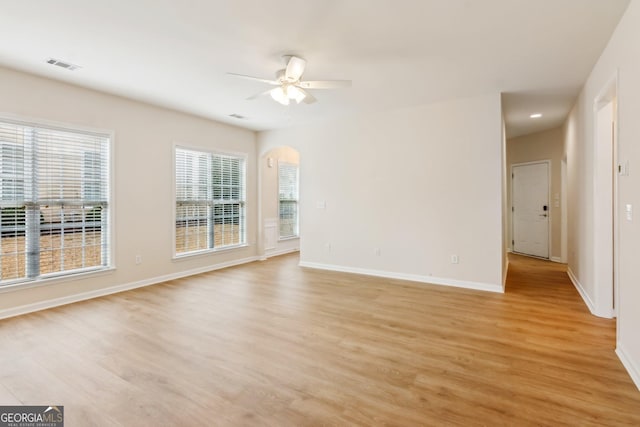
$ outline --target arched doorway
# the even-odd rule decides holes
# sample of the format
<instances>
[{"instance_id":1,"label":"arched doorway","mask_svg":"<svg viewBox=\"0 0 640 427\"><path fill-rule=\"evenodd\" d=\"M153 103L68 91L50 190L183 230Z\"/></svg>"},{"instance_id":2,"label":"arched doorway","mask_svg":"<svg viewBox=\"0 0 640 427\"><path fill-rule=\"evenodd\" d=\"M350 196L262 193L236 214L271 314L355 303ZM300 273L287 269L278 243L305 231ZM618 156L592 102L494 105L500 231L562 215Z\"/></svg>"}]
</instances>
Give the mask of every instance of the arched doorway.
<instances>
[{"instance_id":1,"label":"arched doorway","mask_svg":"<svg viewBox=\"0 0 640 427\"><path fill-rule=\"evenodd\" d=\"M259 248L261 257L265 259L269 257L297 251L300 247L299 189L299 178L300 156L298 151L290 147L284 146L273 148L261 155L259 168L260 230Z\"/></svg>"}]
</instances>

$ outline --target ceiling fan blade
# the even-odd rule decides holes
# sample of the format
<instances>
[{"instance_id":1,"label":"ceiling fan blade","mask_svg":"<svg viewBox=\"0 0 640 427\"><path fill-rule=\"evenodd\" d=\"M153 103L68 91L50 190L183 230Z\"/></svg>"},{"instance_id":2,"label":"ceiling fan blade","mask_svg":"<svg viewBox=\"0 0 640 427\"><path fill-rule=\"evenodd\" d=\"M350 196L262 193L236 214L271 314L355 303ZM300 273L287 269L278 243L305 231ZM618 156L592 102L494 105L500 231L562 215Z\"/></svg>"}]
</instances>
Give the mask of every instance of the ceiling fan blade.
<instances>
[{"instance_id":1,"label":"ceiling fan blade","mask_svg":"<svg viewBox=\"0 0 640 427\"><path fill-rule=\"evenodd\" d=\"M233 73L225 73L228 75L245 79L262 82L265 83L272 85L280 85L280 83L276 81L272 80L264 79L256 77L245 75Z\"/></svg>"},{"instance_id":2,"label":"ceiling fan blade","mask_svg":"<svg viewBox=\"0 0 640 427\"><path fill-rule=\"evenodd\" d=\"M308 89L324 89L343 88L352 87L352 80L320 80L318 81L303 81L298 84L301 88Z\"/></svg>"},{"instance_id":3,"label":"ceiling fan blade","mask_svg":"<svg viewBox=\"0 0 640 427\"><path fill-rule=\"evenodd\" d=\"M285 73L285 77L288 81L293 82L298 81L304 72L306 64L306 60L293 56L291 56L288 62Z\"/></svg>"},{"instance_id":4,"label":"ceiling fan blade","mask_svg":"<svg viewBox=\"0 0 640 427\"><path fill-rule=\"evenodd\" d=\"M311 104L317 102L317 99L308 92L302 89L300 89L305 95L305 97L302 102L306 103L307 104Z\"/></svg>"},{"instance_id":5,"label":"ceiling fan blade","mask_svg":"<svg viewBox=\"0 0 640 427\"><path fill-rule=\"evenodd\" d=\"M262 96L270 94L271 90L273 90L274 89L269 89L269 90L256 94L250 97L246 98L246 100L253 100L258 98Z\"/></svg>"}]
</instances>

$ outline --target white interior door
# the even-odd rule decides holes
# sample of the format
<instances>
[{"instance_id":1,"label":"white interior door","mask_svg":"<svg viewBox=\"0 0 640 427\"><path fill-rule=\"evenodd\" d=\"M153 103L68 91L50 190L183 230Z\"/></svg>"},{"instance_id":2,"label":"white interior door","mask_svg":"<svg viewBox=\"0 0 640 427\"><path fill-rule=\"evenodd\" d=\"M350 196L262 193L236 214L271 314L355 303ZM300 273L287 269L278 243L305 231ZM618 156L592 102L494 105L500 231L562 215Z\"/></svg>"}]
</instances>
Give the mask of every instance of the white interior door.
<instances>
[{"instance_id":1,"label":"white interior door","mask_svg":"<svg viewBox=\"0 0 640 427\"><path fill-rule=\"evenodd\" d=\"M549 166L547 162L512 166L512 191L513 251L519 253L545 258L549 258L549 220L550 216L549 197Z\"/></svg>"}]
</instances>

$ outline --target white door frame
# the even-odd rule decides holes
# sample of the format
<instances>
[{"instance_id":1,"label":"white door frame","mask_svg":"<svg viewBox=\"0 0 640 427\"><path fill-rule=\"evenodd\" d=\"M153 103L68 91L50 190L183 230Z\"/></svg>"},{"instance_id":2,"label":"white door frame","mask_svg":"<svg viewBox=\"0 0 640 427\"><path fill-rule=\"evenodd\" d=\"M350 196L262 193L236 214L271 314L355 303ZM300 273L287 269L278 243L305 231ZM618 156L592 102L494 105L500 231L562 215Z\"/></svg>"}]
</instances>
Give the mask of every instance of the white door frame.
<instances>
[{"instance_id":1,"label":"white door frame","mask_svg":"<svg viewBox=\"0 0 640 427\"><path fill-rule=\"evenodd\" d=\"M618 183L619 173L615 172L615 167L618 163L618 77L617 73L605 84L594 100L593 109L594 127L593 131L594 171L607 171L611 176L595 173L593 178L594 240L593 256L595 290L594 301L594 314L601 317L611 318L616 316L615 307L619 307L619 285L618 281L619 271L619 226ZM611 103L612 104L613 134L611 146L611 164L605 164L607 159L600 156L598 152L605 148L600 146L598 122L598 115L601 109ZM606 257L612 261L611 268L604 269L600 261ZM600 202L604 198L610 198L613 206L602 206ZM607 184L609 179L613 180L611 187ZM612 245L603 244L611 240ZM613 225L611 229L607 228L609 224Z\"/></svg>"},{"instance_id":2,"label":"white door frame","mask_svg":"<svg viewBox=\"0 0 640 427\"><path fill-rule=\"evenodd\" d=\"M560 262L566 264L568 261L568 203L567 186L567 160L565 155L561 161L561 197L560 201L561 213L561 253Z\"/></svg>"},{"instance_id":3,"label":"white door frame","mask_svg":"<svg viewBox=\"0 0 640 427\"><path fill-rule=\"evenodd\" d=\"M548 217L548 259L552 259L552 237L551 233L552 227L552 220L550 200L551 194L551 160L547 159L545 160L533 161L529 162L517 163L512 164L510 168L510 174L511 178L510 181L511 209L508 211L511 219L511 250L514 251L514 223L513 218L514 188L513 184L514 168L520 166L525 166L539 164L547 164L547 178L548 184L547 195Z\"/></svg>"}]
</instances>

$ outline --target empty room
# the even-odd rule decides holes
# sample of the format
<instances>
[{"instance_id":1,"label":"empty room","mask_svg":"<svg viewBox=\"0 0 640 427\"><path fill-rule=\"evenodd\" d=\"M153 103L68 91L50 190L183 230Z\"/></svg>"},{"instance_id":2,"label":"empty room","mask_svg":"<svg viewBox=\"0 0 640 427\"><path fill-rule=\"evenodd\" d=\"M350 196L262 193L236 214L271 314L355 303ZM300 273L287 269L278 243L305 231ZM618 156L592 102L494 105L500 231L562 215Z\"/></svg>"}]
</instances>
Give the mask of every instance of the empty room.
<instances>
[{"instance_id":1,"label":"empty room","mask_svg":"<svg viewBox=\"0 0 640 427\"><path fill-rule=\"evenodd\" d=\"M640 0L306 0L78 1L0 0L0 426L97 426L544 425L609 426L640 425L640 224L634 213L640 203Z\"/></svg>"}]
</instances>

